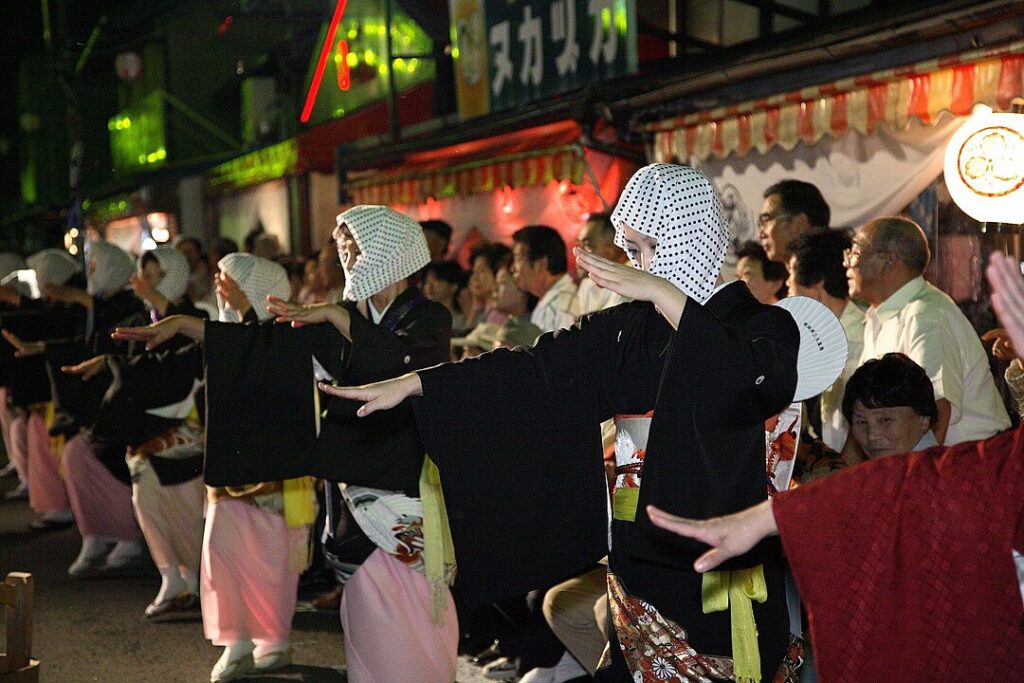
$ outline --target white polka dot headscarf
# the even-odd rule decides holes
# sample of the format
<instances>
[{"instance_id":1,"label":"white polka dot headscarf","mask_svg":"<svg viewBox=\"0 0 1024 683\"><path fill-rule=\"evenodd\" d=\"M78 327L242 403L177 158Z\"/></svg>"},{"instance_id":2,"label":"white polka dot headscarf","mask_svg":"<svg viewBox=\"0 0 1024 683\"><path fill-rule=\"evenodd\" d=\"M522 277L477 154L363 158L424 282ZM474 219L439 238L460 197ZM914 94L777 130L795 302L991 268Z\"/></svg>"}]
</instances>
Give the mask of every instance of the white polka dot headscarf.
<instances>
[{"instance_id":1,"label":"white polka dot headscarf","mask_svg":"<svg viewBox=\"0 0 1024 683\"><path fill-rule=\"evenodd\" d=\"M337 215L337 225L346 224L361 252L351 268L346 267L343 255L342 262L345 267L346 282L344 292L345 299L353 301L364 300L393 284L415 273L429 263L429 252L421 226L412 218L384 206L359 205Z\"/></svg>"},{"instance_id":2,"label":"white polka dot headscarf","mask_svg":"<svg viewBox=\"0 0 1024 683\"><path fill-rule=\"evenodd\" d=\"M63 249L45 249L30 256L26 260L28 268L35 271L38 285L41 291L48 284L64 285L72 277L82 271L82 267L79 261Z\"/></svg>"},{"instance_id":3,"label":"white polka dot headscarf","mask_svg":"<svg viewBox=\"0 0 1024 683\"><path fill-rule=\"evenodd\" d=\"M186 293L191 269L188 261L184 254L174 247L168 246L160 246L150 251L157 260L165 274L161 281L155 287L158 292L171 302L178 302ZM142 269L142 255L138 260L138 266L140 273Z\"/></svg>"},{"instance_id":4,"label":"white polka dot headscarf","mask_svg":"<svg viewBox=\"0 0 1024 683\"><path fill-rule=\"evenodd\" d=\"M218 262L219 269L234 281L245 295L260 321L270 318L271 314L267 310L267 296L271 295L287 301L291 293L290 284L286 270L279 264L268 259L247 253L236 252L227 255ZM228 306L218 293L217 298L219 313L219 321L224 322L240 322L241 320L236 311Z\"/></svg>"},{"instance_id":5,"label":"white polka dot headscarf","mask_svg":"<svg viewBox=\"0 0 1024 683\"><path fill-rule=\"evenodd\" d=\"M107 241L96 240L89 242L88 248L89 258L95 265L90 270L87 277L87 290L90 295L109 294L119 291L127 285L130 277L135 272L135 261L132 256L119 247Z\"/></svg>"},{"instance_id":6,"label":"white polka dot headscarf","mask_svg":"<svg viewBox=\"0 0 1024 683\"><path fill-rule=\"evenodd\" d=\"M623 224L657 241L649 272L670 281L688 296L702 304L710 298L720 272L731 234L716 190L703 174L689 167L670 164L651 164L638 170L628 182L610 218L616 230L615 244L626 251ZM634 267L639 263L630 255Z\"/></svg>"}]
</instances>

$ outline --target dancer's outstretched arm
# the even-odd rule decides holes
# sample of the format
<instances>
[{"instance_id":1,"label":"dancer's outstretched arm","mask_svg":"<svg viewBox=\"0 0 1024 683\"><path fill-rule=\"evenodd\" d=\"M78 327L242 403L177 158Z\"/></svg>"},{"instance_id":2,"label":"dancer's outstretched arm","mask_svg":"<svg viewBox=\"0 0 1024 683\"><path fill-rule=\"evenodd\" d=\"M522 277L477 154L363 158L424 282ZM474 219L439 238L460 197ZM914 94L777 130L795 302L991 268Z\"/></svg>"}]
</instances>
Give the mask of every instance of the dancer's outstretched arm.
<instances>
[{"instance_id":1,"label":"dancer's outstretched arm","mask_svg":"<svg viewBox=\"0 0 1024 683\"><path fill-rule=\"evenodd\" d=\"M694 562L695 571L702 572L712 570L726 560L739 556L753 548L760 540L778 533L770 499L735 514L704 520L693 520L672 515L652 506L647 507L648 514L653 524L677 534L709 544L713 547Z\"/></svg>"},{"instance_id":2,"label":"dancer's outstretched arm","mask_svg":"<svg viewBox=\"0 0 1024 683\"><path fill-rule=\"evenodd\" d=\"M150 325L141 327L119 327L110 335L114 340L127 341L145 342L147 352L163 344L178 334L182 334L200 343L204 338L204 320L196 317L183 315L173 315Z\"/></svg>"}]
</instances>

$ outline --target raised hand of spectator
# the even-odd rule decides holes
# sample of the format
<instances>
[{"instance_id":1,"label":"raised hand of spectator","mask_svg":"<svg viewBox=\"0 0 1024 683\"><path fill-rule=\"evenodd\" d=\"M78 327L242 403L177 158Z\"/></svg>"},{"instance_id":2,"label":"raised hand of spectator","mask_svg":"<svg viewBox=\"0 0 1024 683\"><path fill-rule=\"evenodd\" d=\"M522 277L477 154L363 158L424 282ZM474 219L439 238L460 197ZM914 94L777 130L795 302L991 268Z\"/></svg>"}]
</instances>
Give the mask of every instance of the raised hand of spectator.
<instances>
[{"instance_id":1,"label":"raised hand of spectator","mask_svg":"<svg viewBox=\"0 0 1024 683\"><path fill-rule=\"evenodd\" d=\"M746 552L763 539L778 532L771 506L771 501L767 500L757 505L737 513L705 520L693 520L672 515L653 506L647 506L648 515L654 525L685 537L695 539L713 547L702 555L694 562L695 571L702 572L712 570L723 562Z\"/></svg>"},{"instance_id":2,"label":"raised hand of spectator","mask_svg":"<svg viewBox=\"0 0 1024 683\"><path fill-rule=\"evenodd\" d=\"M156 348L178 334L182 334L198 341L202 341L204 334L204 323L203 319L182 315L174 315L147 326L139 327L119 327L110 335L114 340L124 341L145 342L146 351Z\"/></svg>"},{"instance_id":3,"label":"raised hand of spectator","mask_svg":"<svg viewBox=\"0 0 1024 683\"><path fill-rule=\"evenodd\" d=\"M364 417L379 410L386 410L394 407L409 397L422 395L422 385L417 373L410 373L400 377L381 382L353 387L339 387L321 382L318 387L326 393L338 397L365 402L357 411L357 416Z\"/></svg>"},{"instance_id":4,"label":"raised hand of spectator","mask_svg":"<svg viewBox=\"0 0 1024 683\"><path fill-rule=\"evenodd\" d=\"M998 253L992 253L987 271L988 278L993 290L991 296L993 307L1002 324L1013 348L1024 348L1024 278L1021 273L1019 264L1016 258Z\"/></svg>"},{"instance_id":5,"label":"raised hand of spectator","mask_svg":"<svg viewBox=\"0 0 1024 683\"><path fill-rule=\"evenodd\" d=\"M15 348L15 358L23 358L37 355L45 351L45 342L41 341L25 341L9 330L2 330L3 337Z\"/></svg>"},{"instance_id":6,"label":"raised hand of spectator","mask_svg":"<svg viewBox=\"0 0 1024 683\"><path fill-rule=\"evenodd\" d=\"M998 359L1002 360L1011 361L1016 358L1013 346L1004 328L995 328L981 335L981 341L992 341L992 355Z\"/></svg>"},{"instance_id":7,"label":"raised hand of spectator","mask_svg":"<svg viewBox=\"0 0 1024 683\"><path fill-rule=\"evenodd\" d=\"M230 276L223 272L218 272L214 277L216 284L216 292L226 303L226 304L238 314L239 318L244 318L252 306L247 297Z\"/></svg>"},{"instance_id":8,"label":"raised hand of spectator","mask_svg":"<svg viewBox=\"0 0 1024 683\"><path fill-rule=\"evenodd\" d=\"M101 354L92 358L75 365L62 366L61 369L64 373L74 375L79 375L83 381L89 381L90 379L106 369L106 355Z\"/></svg>"}]
</instances>

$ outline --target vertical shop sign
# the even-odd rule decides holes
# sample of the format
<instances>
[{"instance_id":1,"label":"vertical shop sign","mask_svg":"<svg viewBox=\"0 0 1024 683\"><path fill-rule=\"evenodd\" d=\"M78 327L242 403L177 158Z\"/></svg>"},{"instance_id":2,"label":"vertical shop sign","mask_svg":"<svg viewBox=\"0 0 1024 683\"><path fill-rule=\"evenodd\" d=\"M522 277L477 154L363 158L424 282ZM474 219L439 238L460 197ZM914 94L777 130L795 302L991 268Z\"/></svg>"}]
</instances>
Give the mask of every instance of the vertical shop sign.
<instances>
[{"instance_id":1,"label":"vertical shop sign","mask_svg":"<svg viewBox=\"0 0 1024 683\"><path fill-rule=\"evenodd\" d=\"M466 119L540 100L596 82L636 72L637 64L635 3L624 0L450 0L451 36L456 67L456 84L460 117Z\"/></svg>"}]
</instances>

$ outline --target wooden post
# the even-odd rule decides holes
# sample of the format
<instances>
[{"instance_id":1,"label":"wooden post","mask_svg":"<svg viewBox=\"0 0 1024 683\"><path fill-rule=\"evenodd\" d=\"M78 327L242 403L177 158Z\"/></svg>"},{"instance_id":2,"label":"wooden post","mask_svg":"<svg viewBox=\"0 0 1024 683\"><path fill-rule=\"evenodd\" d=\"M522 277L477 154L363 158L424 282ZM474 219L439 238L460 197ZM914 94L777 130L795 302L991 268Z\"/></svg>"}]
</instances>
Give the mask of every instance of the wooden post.
<instances>
[{"instance_id":1,"label":"wooden post","mask_svg":"<svg viewBox=\"0 0 1024 683\"><path fill-rule=\"evenodd\" d=\"M13 572L8 574L4 583L0 585L0 601L5 607L6 637L5 652L0 663L0 683L36 683L38 679L38 661L31 659L33 600L33 580L31 574L20 572Z\"/></svg>"}]
</instances>

